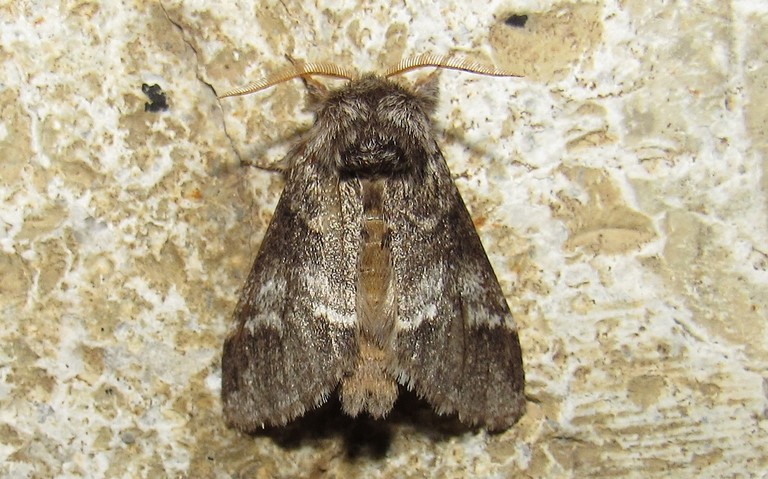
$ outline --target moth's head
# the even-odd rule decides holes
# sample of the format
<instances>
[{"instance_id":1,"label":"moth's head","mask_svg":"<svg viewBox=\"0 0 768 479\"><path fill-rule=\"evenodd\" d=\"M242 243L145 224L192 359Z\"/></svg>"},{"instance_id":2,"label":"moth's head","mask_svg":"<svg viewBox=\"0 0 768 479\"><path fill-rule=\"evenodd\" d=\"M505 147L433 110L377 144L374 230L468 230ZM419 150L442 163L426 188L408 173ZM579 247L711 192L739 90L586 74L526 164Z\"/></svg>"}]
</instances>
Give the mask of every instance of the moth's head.
<instances>
[{"instance_id":1,"label":"moth's head","mask_svg":"<svg viewBox=\"0 0 768 479\"><path fill-rule=\"evenodd\" d=\"M341 88L329 91L321 99L316 112L316 122L307 140L306 148L322 161L327 161L344 177L364 177L391 176L417 166L426 156L435 153L436 147L432 135L429 117L436 105L438 92L436 75L413 88L407 88L383 77L367 74L351 81Z\"/></svg>"},{"instance_id":2,"label":"moth's head","mask_svg":"<svg viewBox=\"0 0 768 479\"><path fill-rule=\"evenodd\" d=\"M381 175L391 176L419 165L427 156L437 152L437 147L432 136L429 116L435 109L438 92L437 76L433 74L425 81L419 82L412 88L407 88L396 83L388 78L408 71L425 67L459 70L494 76L518 76L512 73L463 60L431 55L423 55L404 61L388 70L382 75L367 74L360 76L338 66L324 63L295 63L292 69L278 72L262 80L225 93L219 97L242 95L255 92L298 76L304 80L317 107L315 124L305 137L302 150L302 157L335 169L343 176L375 177ZM317 75L348 79L348 83L339 89L329 90L313 79Z\"/></svg>"}]
</instances>

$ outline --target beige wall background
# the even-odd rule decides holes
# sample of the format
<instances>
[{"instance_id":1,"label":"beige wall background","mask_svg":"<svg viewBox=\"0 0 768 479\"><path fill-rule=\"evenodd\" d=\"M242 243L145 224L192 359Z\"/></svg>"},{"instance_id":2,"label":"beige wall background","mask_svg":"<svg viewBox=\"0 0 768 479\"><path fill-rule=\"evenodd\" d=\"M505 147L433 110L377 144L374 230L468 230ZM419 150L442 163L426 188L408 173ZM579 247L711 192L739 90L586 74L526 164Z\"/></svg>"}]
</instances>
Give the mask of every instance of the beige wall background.
<instances>
[{"instance_id":1,"label":"beige wall background","mask_svg":"<svg viewBox=\"0 0 768 479\"><path fill-rule=\"evenodd\" d=\"M245 1L224 5L167 1L3 3L0 17L0 476L30 477L765 477L768 466L768 344L766 326L768 294L768 127L768 3L741 1L472 2L384 1ZM515 427L499 435L448 426L408 402L384 424L351 421L333 414L286 432L248 436L224 427L220 402L220 350L235 302L283 186L280 174L255 167L275 163L311 121L300 81L290 82L244 98L218 100L215 95L287 65L286 55L373 71L422 52L452 53L521 73L521 78L491 78L446 70L441 76L442 96L434 127L520 328L527 378L528 412ZM142 83L159 84L168 97L168 111L145 113ZM528 15L524 27L505 24L510 15Z\"/></svg>"}]
</instances>

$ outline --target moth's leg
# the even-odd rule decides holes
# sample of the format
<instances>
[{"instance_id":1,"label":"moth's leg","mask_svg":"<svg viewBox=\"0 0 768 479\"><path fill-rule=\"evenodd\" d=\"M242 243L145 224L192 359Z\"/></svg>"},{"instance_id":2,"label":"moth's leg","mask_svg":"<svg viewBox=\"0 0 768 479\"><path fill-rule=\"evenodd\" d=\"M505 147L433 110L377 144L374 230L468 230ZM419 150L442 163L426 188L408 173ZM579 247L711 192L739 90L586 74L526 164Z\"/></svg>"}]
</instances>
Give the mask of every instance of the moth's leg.
<instances>
[{"instance_id":1,"label":"moth's leg","mask_svg":"<svg viewBox=\"0 0 768 479\"><path fill-rule=\"evenodd\" d=\"M310 105L322 103L328 97L328 89L323 84L316 80L310 75L304 75L300 76L306 87L309 95ZM298 70L302 70L304 61L295 59L289 55L286 55L288 59Z\"/></svg>"},{"instance_id":2,"label":"moth's leg","mask_svg":"<svg viewBox=\"0 0 768 479\"><path fill-rule=\"evenodd\" d=\"M420 94L432 98L437 98L439 86L439 77L442 69L436 68L432 73L418 80L414 83L414 90Z\"/></svg>"},{"instance_id":3,"label":"moth's leg","mask_svg":"<svg viewBox=\"0 0 768 479\"><path fill-rule=\"evenodd\" d=\"M324 102L328 95L328 90L326 86L308 75L302 75L301 77L308 92L310 105L320 104L320 103Z\"/></svg>"}]
</instances>

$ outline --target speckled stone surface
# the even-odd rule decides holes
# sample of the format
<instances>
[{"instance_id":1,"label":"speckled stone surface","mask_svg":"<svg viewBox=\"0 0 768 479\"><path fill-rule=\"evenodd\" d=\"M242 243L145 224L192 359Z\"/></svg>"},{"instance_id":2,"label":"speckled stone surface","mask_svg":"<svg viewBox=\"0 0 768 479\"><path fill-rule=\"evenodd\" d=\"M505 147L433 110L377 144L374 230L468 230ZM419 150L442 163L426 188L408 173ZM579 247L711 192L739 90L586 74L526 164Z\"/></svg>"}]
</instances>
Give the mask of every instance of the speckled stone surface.
<instances>
[{"instance_id":1,"label":"speckled stone surface","mask_svg":"<svg viewBox=\"0 0 768 479\"><path fill-rule=\"evenodd\" d=\"M768 5L764 2L734 1L561 3L525 1L451 2L284 1L207 6L207 2L4 2L0 15L0 477L218 477L451 477L768 477L768 175ZM334 62L363 71L377 70L422 52L455 53L522 73L522 78L493 78L448 71L441 74L442 96L434 127L520 327L527 379L528 410L519 423L501 435L456 428L405 402L387 422L350 421L333 412L288 430L250 436L225 428L220 407L220 349L237 297L282 188L281 175L243 164L270 166L311 121L299 81L246 97L218 101L215 95L287 65L286 57ZM145 112L142 84L158 84L168 97L168 111ZM507 20L512 15L528 15L525 23Z\"/></svg>"}]
</instances>

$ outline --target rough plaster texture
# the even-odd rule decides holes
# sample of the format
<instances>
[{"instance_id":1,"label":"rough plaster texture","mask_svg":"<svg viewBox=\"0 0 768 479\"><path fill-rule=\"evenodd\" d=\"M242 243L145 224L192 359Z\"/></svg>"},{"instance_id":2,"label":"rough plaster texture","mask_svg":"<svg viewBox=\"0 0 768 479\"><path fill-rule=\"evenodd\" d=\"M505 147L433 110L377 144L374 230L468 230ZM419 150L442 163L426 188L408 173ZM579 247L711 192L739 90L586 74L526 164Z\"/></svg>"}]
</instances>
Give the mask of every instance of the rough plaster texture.
<instances>
[{"instance_id":1,"label":"rough plaster texture","mask_svg":"<svg viewBox=\"0 0 768 479\"><path fill-rule=\"evenodd\" d=\"M467 2L377 2L280 0L210 6L205 2L3 2L0 18L0 476L9 477L768 477L768 343L766 327L768 292L768 61L768 3L747 1ZM421 52L453 52L522 73L522 78L492 78L445 71L435 128L520 327L527 377L528 411L519 423L502 435L453 428L404 406L385 424L349 421L335 414L287 433L248 436L224 427L220 405L220 348L237 296L282 187L280 175L242 164L269 166L310 122L299 81L247 97L217 101L216 94L286 65L285 54L373 71ZM159 84L168 95L169 111L145 113L141 83ZM524 27L504 24L511 14L528 14Z\"/></svg>"}]
</instances>

